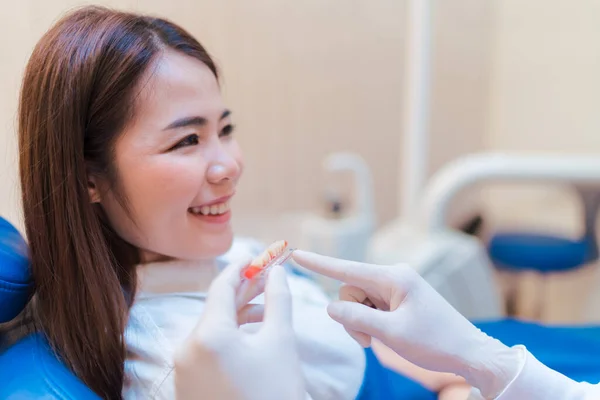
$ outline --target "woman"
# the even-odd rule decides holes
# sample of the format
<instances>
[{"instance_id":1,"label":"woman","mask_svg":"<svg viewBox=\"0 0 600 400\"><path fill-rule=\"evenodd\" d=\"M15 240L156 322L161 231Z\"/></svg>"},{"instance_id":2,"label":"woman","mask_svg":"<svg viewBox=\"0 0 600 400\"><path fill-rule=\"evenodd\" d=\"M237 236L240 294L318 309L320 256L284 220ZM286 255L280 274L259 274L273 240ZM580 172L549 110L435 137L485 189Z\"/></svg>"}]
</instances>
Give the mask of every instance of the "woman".
<instances>
[{"instance_id":1,"label":"woman","mask_svg":"<svg viewBox=\"0 0 600 400\"><path fill-rule=\"evenodd\" d=\"M216 259L232 246L230 202L243 169L242 154L233 135L232 116L221 96L216 65L204 48L183 29L165 20L87 6L68 15L55 24L37 44L25 70L19 106L20 173L25 226L30 247L32 271L37 291L27 310L28 329L42 331L70 369L102 398L173 398L174 390L172 371L174 350L190 333L203 311L206 290L223 265ZM314 398L354 398L360 389L366 361L363 351L326 313L326 298L308 280L290 277L290 289L294 297L294 323L307 391Z\"/></svg>"},{"instance_id":2,"label":"woman","mask_svg":"<svg viewBox=\"0 0 600 400\"><path fill-rule=\"evenodd\" d=\"M31 263L37 291L20 326L42 331L69 367L92 389L105 398L132 397L171 398L174 391L171 371L174 349L190 334L203 309L206 290L223 265L217 258L230 248L232 241L230 202L243 169L242 155L233 135L232 113L225 106L218 85L218 70L206 50L183 29L165 20L88 6L70 14L55 24L37 44L26 68L19 106L20 169L25 225L31 250ZM290 288L294 297L294 321L308 393L314 398L352 399L358 395L369 398L364 389L365 355L340 326L327 317L325 296L311 283L298 277L290 277Z\"/></svg>"}]
</instances>

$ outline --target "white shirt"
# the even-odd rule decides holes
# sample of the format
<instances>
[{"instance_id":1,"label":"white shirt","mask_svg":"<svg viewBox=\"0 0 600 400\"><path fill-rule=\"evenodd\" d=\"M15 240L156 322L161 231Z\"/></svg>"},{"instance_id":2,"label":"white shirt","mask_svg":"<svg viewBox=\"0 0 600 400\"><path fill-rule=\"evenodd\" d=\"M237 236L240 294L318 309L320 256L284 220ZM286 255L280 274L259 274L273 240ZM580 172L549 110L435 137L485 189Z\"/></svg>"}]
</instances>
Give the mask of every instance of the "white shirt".
<instances>
[{"instance_id":1,"label":"white shirt","mask_svg":"<svg viewBox=\"0 0 600 400\"><path fill-rule=\"evenodd\" d=\"M125 382L123 393L124 399L174 399L174 384L172 372L172 363L174 351L193 330L203 310L207 288L220 269L196 262L175 261L149 264L139 267L140 281L135 302L131 310L125 337L128 354L125 364ZM326 310L329 300L318 287L307 279L290 274L288 279L293 300L293 322L297 337L302 367L307 385L307 391L312 399L342 400L353 399L358 395L364 375L366 363L364 351L346 332L343 327L329 317ZM258 254L255 247L238 241L222 261L242 253ZM253 324L243 328L253 329Z\"/></svg>"}]
</instances>

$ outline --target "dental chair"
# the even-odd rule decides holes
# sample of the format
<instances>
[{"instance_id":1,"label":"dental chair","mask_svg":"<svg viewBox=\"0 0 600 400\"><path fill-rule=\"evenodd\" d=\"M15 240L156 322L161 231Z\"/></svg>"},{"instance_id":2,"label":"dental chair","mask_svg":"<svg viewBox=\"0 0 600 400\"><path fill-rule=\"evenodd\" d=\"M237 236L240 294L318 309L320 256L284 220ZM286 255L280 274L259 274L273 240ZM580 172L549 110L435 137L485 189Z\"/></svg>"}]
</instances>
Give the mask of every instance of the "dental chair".
<instances>
[{"instance_id":1,"label":"dental chair","mask_svg":"<svg viewBox=\"0 0 600 400\"><path fill-rule=\"evenodd\" d=\"M600 157L573 156L488 154L484 153L465 157L450 164L435 175L424 194L423 218L426 231L430 234L443 231L450 231L447 220L453 201L464 190L476 186L503 183L559 185L575 193L580 201L583 231L580 237L571 238L557 234L524 230L514 231L494 231L483 244L492 267L498 272L505 284L504 302L510 315L516 314L520 318L543 321L545 314L544 299L549 276L575 271L598 260L598 246L596 232L596 223L600 199ZM516 292L515 288L520 285L527 289ZM469 285L475 286L479 283L472 278Z\"/></svg>"},{"instance_id":2,"label":"dental chair","mask_svg":"<svg viewBox=\"0 0 600 400\"><path fill-rule=\"evenodd\" d=\"M600 197L600 189L572 186L572 190L577 194L582 206L583 234L576 239L560 235L531 231L497 231L492 234L488 244L489 255L494 265L503 276L504 282L508 284L506 290L506 307L509 314L528 319L543 320L547 317L544 301L546 296L549 277L576 271L598 260L598 247L596 231L596 222Z\"/></svg>"},{"instance_id":3,"label":"dental chair","mask_svg":"<svg viewBox=\"0 0 600 400\"><path fill-rule=\"evenodd\" d=\"M96 395L71 373L52 350L42 334L32 334L7 347L4 338L0 336L0 399L14 400L19 399L100 399ZM28 267L27 246L19 232L8 222L0 216L0 324L10 321L20 313L30 299L33 289L33 284Z\"/></svg>"}]
</instances>

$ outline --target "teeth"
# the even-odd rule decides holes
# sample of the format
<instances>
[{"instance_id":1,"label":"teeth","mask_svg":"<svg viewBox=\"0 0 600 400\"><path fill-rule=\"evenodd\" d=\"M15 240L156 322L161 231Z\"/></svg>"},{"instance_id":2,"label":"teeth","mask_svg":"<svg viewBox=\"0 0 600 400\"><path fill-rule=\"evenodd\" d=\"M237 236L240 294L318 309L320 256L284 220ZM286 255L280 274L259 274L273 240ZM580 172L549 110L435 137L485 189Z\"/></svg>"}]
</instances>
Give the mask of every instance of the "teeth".
<instances>
[{"instance_id":1,"label":"teeth","mask_svg":"<svg viewBox=\"0 0 600 400\"><path fill-rule=\"evenodd\" d=\"M190 210L193 214L211 215L218 215L223 214L229 211L230 207L228 202L224 202L226 203L222 203L210 206L194 207Z\"/></svg>"},{"instance_id":2,"label":"teeth","mask_svg":"<svg viewBox=\"0 0 600 400\"><path fill-rule=\"evenodd\" d=\"M251 265L256 266L262 268L266 266L270 262L282 254L286 248L288 244L286 240L282 240L273 243L262 253L256 258L254 260Z\"/></svg>"}]
</instances>

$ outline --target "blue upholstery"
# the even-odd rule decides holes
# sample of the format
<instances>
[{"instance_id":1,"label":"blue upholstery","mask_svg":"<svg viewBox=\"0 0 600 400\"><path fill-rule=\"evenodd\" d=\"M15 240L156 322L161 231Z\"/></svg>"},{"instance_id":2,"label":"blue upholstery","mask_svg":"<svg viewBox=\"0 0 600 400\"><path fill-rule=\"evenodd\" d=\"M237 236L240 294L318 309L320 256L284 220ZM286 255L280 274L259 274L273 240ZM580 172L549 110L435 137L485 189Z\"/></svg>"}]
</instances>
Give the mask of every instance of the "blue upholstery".
<instances>
[{"instance_id":1,"label":"blue upholstery","mask_svg":"<svg viewBox=\"0 0 600 400\"><path fill-rule=\"evenodd\" d=\"M596 257L594 244L586 237L579 240L573 240L557 236L531 233L498 233L490 240L489 247L490 258L498 268L517 270L534 270L542 273L568 271L583 265Z\"/></svg>"},{"instance_id":2,"label":"blue upholstery","mask_svg":"<svg viewBox=\"0 0 600 400\"><path fill-rule=\"evenodd\" d=\"M24 240L18 231L7 221L0 217L0 323L6 322L12 320L24 307L28 301L32 290L32 285L30 273L28 266L27 246Z\"/></svg>"},{"instance_id":3,"label":"blue upholstery","mask_svg":"<svg viewBox=\"0 0 600 400\"><path fill-rule=\"evenodd\" d=\"M72 399L93 400L100 399L64 366L56 357L41 334L35 334L21 340L0 355L0 398L9 400L26 399Z\"/></svg>"},{"instance_id":4,"label":"blue upholstery","mask_svg":"<svg viewBox=\"0 0 600 400\"><path fill-rule=\"evenodd\" d=\"M417 382L383 366L379 361L377 357L371 349L365 349L366 361L366 369L361 389L356 399L357 400L405 399L406 400L433 400L437 399L437 394L425 388Z\"/></svg>"},{"instance_id":5,"label":"blue upholstery","mask_svg":"<svg viewBox=\"0 0 600 400\"><path fill-rule=\"evenodd\" d=\"M42 335L36 334L24 338L8 349L1 348L2 338L0 336L0 399L97 399L98 397L67 369L57 358ZM10 321L24 308L30 297L33 286L28 265L27 246L24 240L17 230L9 223L0 217L0 323Z\"/></svg>"}]
</instances>

